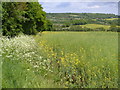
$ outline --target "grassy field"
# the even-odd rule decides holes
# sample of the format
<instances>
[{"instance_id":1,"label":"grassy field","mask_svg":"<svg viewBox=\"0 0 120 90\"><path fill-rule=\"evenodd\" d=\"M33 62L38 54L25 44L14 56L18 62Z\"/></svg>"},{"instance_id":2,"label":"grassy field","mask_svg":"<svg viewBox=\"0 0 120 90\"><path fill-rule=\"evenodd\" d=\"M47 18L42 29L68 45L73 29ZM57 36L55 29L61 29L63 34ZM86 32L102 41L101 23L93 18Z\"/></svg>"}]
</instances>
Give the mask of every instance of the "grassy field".
<instances>
[{"instance_id":1,"label":"grassy field","mask_svg":"<svg viewBox=\"0 0 120 90\"><path fill-rule=\"evenodd\" d=\"M107 20L117 20L119 18L111 18L109 19L104 19Z\"/></svg>"},{"instance_id":2,"label":"grassy field","mask_svg":"<svg viewBox=\"0 0 120 90\"><path fill-rule=\"evenodd\" d=\"M24 36L24 35L16 37L11 39L6 39L8 38L0 36L0 58L2 55L2 87L5 88L60 88L64 88L62 87L69 88L67 87L73 88L77 87L82 88L117 88L118 86L118 63L117 59L118 55L118 33L114 32L44 32L41 34L36 35L38 36Z\"/></svg>"},{"instance_id":3,"label":"grassy field","mask_svg":"<svg viewBox=\"0 0 120 90\"><path fill-rule=\"evenodd\" d=\"M87 24L85 25L80 25L80 26L89 28L94 29L103 27L103 28L107 30L108 29L111 27L109 25L105 25L95 24Z\"/></svg>"},{"instance_id":4,"label":"grassy field","mask_svg":"<svg viewBox=\"0 0 120 90\"><path fill-rule=\"evenodd\" d=\"M117 33L109 32L64 32L44 32L41 37L37 36L36 38L37 42L39 42L40 47L42 47L43 55L44 57L49 58L52 62L55 69L54 71L58 71L58 74L56 74L57 79L63 82L67 88L68 87L95 88L106 88L108 87L115 88L117 87L118 73L118 63L117 59L118 53L118 37Z\"/></svg>"}]
</instances>

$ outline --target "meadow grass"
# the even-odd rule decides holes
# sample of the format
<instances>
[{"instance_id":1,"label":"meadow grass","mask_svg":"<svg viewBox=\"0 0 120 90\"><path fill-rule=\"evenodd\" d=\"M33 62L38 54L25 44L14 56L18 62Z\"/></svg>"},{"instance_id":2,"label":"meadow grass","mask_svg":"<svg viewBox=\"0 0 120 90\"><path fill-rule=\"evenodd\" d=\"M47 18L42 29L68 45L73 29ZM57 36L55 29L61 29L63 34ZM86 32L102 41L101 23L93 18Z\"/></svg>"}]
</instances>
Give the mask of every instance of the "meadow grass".
<instances>
[{"instance_id":1,"label":"meadow grass","mask_svg":"<svg viewBox=\"0 0 120 90\"><path fill-rule=\"evenodd\" d=\"M35 36L31 36L21 35L17 37L9 39L6 37L1 36L0 39L0 57L2 57L2 88L64 88L62 87L71 88L117 88L118 86L118 34L115 32L44 32L41 34L39 34Z\"/></svg>"},{"instance_id":2,"label":"meadow grass","mask_svg":"<svg viewBox=\"0 0 120 90\"><path fill-rule=\"evenodd\" d=\"M80 25L80 26L93 29L100 28L102 27L107 30L111 27L109 25L105 25L95 24L88 24L84 25Z\"/></svg>"},{"instance_id":3,"label":"meadow grass","mask_svg":"<svg viewBox=\"0 0 120 90\"><path fill-rule=\"evenodd\" d=\"M55 81L50 78L45 77L45 73L46 75L49 69L46 66L45 68L46 63L45 61L46 59L42 57L40 53L41 53L40 49L38 48L36 43L33 37L34 36L27 36L24 35L9 39L6 37L0 37L0 57L2 57L1 61L2 59L2 88L56 88L54 87L58 88L61 86L53 82Z\"/></svg>"},{"instance_id":4,"label":"meadow grass","mask_svg":"<svg viewBox=\"0 0 120 90\"><path fill-rule=\"evenodd\" d=\"M58 73L56 75L56 81L61 81L66 87L70 87L89 88L117 88L118 86L118 40L118 34L115 32L43 32L42 36L36 36L35 39L38 43L42 49L43 52L42 55L50 60L51 60L51 67L55 68L53 70L53 71Z\"/></svg>"}]
</instances>

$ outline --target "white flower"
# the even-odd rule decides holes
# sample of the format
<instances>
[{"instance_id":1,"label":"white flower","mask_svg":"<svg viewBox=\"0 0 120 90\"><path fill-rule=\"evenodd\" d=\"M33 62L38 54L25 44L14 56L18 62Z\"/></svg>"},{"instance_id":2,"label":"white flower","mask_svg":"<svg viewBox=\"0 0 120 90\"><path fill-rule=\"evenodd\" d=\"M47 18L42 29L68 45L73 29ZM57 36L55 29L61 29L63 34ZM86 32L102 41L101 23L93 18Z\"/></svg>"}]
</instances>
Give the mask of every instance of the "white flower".
<instances>
[{"instance_id":1,"label":"white flower","mask_svg":"<svg viewBox=\"0 0 120 90\"><path fill-rule=\"evenodd\" d=\"M36 68L40 66L36 65L33 67Z\"/></svg>"},{"instance_id":2,"label":"white flower","mask_svg":"<svg viewBox=\"0 0 120 90\"><path fill-rule=\"evenodd\" d=\"M39 58L42 59L41 55Z\"/></svg>"},{"instance_id":3,"label":"white flower","mask_svg":"<svg viewBox=\"0 0 120 90\"><path fill-rule=\"evenodd\" d=\"M27 69L28 72L30 69Z\"/></svg>"}]
</instances>

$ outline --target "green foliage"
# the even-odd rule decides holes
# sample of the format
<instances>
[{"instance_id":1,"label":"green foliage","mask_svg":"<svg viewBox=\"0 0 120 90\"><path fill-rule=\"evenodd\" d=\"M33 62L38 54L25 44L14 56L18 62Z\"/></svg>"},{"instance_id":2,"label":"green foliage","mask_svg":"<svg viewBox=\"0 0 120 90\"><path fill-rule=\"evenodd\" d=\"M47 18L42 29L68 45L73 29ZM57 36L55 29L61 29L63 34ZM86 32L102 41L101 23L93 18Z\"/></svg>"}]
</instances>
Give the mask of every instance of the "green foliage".
<instances>
[{"instance_id":1,"label":"green foliage","mask_svg":"<svg viewBox=\"0 0 120 90\"><path fill-rule=\"evenodd\" d=\"M84 31L84 30L81 26L77 25L76 26L72 26L70 27L70 31Z\"/></svg>"},{"instance_id":2,"label":"green foliage","mask_svg":"<svg viewBox=\"0 0 120 90\"><path fill-rule=\"evenodd\" d=\"M53 25L51 21L49 20L47 20L47 27L46 31L52 31L53 29Z\"/></svg>"},{"instance_id":3,"label":"green foliage","mask_svg":"<svg viewBox=\"0 0 120 90\"><path fill-rule=\"evenodd\" d=\"M3 35L10 36L12 37L18 35L18 33L22 31L22 26L18 23L21 23L21 21L19 17L20 16L21 16L20 10L16 7L18 3L12 2L14 3L4 3L2 4L3 10L2 26L3 31Z\"/></svg>"},{"instance_id":4,"label":"green foliage","mask_svg":"<svg viewBox=\"0 0 120 90\"><path fill-rule=\"evenodd\" d=\"M32 34L37 34L37 32L42 31L49 29L49 30L52 29L52 23L50 26L50 22L46 19L46 14L42 9L41 5L37 2L3 2L2 6L3 10L3 17L2 21L3 35L13 37L17 35L21 32L25 34L31 35Z\"/></svg>"},{"instance_id":5,"label":"green foliage","mask_svg":"<svg viewBox=\"0 0 120 90\"><path fill-rule=\"evenodd\" d=\"M102 27L100 27L95 29L98 31L105 31L106 29Z\"/></svg>"},{"instance_id":6,"label":"green foliage","mask_svg":"<svg viewBox=\"0 0 120 90\"><path fill-rule=\"evenodd\" d=\"M87 24L87 21L83 19L79 19L81 20L73 20L72 23L74 25L82 25Z\"/></svg>"},{"instance_id":7,"label":"green foliage","mask_svg":"<svg viewBox=\"0 0 120 90\"><path fill-rule=\"evenodd\" d=\"M108 19L112 17L112 18L116 18L118 17L114 14L108 14L94 13L47 13L47 17L49 18L56 17L59 19L63 17L67 19L79 18L84 19L97 19L95 18L100 19Z\"/></svg>"},{"instance_id":8,"label":"green foliage","mask_svg":"<svg viewBox=\"0 0 120 90\"><path fill-rule=\"evenodd\" d=\"M109 29L109 31L113 31L120 32L120 27L118 27L115 25L111 25Z\"/></svg>"},{"instance_id":9,"label":"green foliage","mask_svg":"<svg viewBox=\"0 0 120 90\"><path fill-rule=\"evenodd\" d=\"M47 13L48 20L49 18L52 23L53 21L53 30L56 31L106 31L108 30L103 30L102 26L103 27L105 28L103 29L108 29L110 28L106 28L110 25L119 25L118 20L118 19L117 15L112 14L108 14L92 13ZM82 25L87 27L84 28L78 28L80 27L76 25ZM101 26L96 28L93 28L97 26ZM87 26L90 25L89 27Z\"/></svg>"}]
</instances>

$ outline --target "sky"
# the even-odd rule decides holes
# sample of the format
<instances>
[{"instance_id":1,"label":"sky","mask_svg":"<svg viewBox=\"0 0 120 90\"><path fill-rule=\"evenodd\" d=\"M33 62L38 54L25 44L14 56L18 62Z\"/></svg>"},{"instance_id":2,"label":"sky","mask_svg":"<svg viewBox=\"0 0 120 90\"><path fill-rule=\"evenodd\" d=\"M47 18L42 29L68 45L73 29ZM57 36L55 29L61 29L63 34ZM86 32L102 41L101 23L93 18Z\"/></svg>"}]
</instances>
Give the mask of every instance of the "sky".
<instances>
[{"instance_id":1,"label":"sky","mask_svg":"<svg viewBox=\"0 0 120 90\"><path fill-rule=\"evenodd\" d=\"M118 15L118 2L106 2L108 1L104 2L93 2L95 1L91 2L85 2L81 1L83 2L76 1L74 2L70 1L64 2L65 1L61 2L53 0L55 2L50 2L42 0L44 1L38 3L42 4L43 10L48 13L107 13L114 14Z\"/></svg>"}]
</instances>

